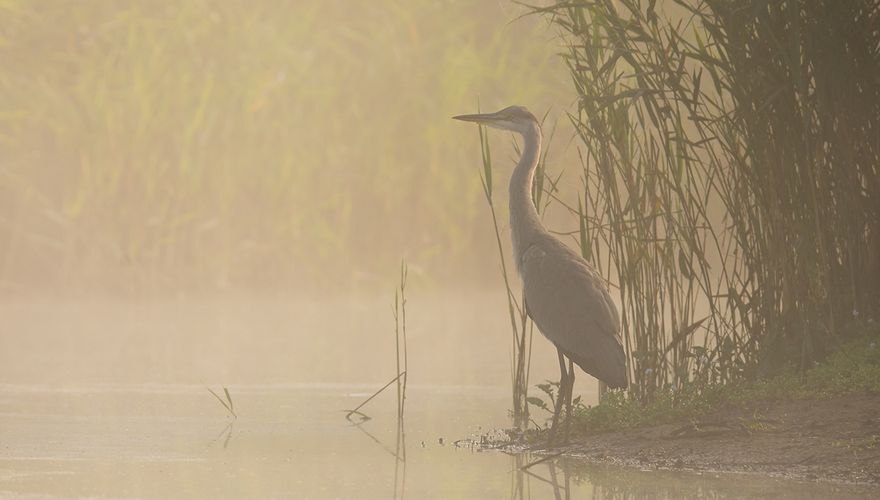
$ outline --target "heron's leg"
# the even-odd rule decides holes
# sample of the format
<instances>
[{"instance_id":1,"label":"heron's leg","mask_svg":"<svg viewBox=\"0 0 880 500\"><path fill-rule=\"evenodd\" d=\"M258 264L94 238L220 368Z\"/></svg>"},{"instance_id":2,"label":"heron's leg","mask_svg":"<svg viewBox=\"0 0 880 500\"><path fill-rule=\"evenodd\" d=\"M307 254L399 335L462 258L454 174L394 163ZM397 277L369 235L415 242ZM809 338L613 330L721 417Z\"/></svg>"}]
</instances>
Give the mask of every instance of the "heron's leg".
<instances>
[{"instance_id":1,"label":"heron's leg","mask_svg":"<svg viewBox=\"0 0 880 500\"><path fill-rule=\"evenodd\" d=\"M573 363L569 358L568 363L567 386L565 402L566 406L566 418L564 424L563 442L568 442L572 413L572 399L573 387L575 380L575 372L573 367Z\"/></svg>"},{"instance_id":2,"label":"heron's leg","mask_svg":"<svg viewBox=\"0 0 880 500\"><path fill-rule=\"evenodd\" d=\"M552 446L554 442L556 433L558 429L559 417L562 410L566 384L567 386L567 373L564 356L561 350L557 349L558 356L561 375L557 396L554 403L554 409L553 418L548 441L548 445Z\"/></svg>"}]
</instances>

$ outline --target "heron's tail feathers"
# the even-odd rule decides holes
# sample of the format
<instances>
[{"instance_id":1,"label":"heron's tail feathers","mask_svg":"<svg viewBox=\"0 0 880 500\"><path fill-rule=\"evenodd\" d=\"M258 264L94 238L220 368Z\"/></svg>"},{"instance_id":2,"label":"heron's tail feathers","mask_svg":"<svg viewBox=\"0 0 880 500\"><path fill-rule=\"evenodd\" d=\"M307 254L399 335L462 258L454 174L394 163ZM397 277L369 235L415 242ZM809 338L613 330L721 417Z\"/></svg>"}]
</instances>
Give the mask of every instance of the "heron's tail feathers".
<instances>
[{"instance_id":1,"label":"heron's tail feathers","mask_svg":"<svg viewBox=\"0 0 880 500\"><path fill-rule=\"evenodd\" d=\"M595 377L612 389L628 387L626 361L624 349L616 338L608 336L604 342L598 344L592 352L581 355L565 354L587 373Z\"/></svg>"}]
</instances>

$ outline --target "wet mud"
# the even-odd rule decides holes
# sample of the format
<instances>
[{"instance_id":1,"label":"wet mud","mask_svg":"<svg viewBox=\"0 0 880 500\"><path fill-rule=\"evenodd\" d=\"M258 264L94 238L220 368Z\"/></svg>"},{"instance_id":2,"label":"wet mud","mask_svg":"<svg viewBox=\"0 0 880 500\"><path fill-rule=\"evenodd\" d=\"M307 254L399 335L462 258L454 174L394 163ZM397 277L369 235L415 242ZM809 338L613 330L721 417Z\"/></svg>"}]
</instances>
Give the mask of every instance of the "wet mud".
<instances>
[{"instance_id":1,"label":"wet mud","mask_svg":"<svg viewBox=\"0 0 880 500\"><path fill-rule=\"evenodd\" d=\"M548 453L562 453L566 456L583 458L593 462L656 470L683 470L701 472L753 473L795 479L845 482L880 486L880 395L756 404L748 407L728 408L698 419L623 431L585 436L566 446L542 450Z\"/></svg>"}]
</instances>

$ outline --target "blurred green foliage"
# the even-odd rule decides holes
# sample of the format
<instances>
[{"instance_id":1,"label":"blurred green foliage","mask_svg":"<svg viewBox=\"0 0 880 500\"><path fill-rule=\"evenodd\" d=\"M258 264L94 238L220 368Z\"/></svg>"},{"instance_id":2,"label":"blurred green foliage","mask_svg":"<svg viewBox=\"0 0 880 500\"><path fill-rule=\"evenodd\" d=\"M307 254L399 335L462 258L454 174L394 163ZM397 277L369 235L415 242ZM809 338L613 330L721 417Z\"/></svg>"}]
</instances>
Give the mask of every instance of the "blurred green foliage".
<instances>
[{"instance_id":1,"label":"blurred green foliage","mask_svg":"<svg viewBox=\"0 0 880 500\"><path fill-rule=\"evenodd\" d=\"M493 241L484 236L488 223L480 210L480 185L474 170L475 146L468 131L448 120L451 115L473 109L479 95L488 106L520 102L546 109L549 103L564 101L565 75L552 34L541 19L511 21L523 12L514 4L462 1L416 2L397 0L370 2L311 0L292 2L125 1L107 0L37 2L1 0L0 11L0 283L5 290L49 287L138 291L246 287L339 289L368 284L395 268L402 255L431 279L445 279L453 266L474 281L496 274L481 263L490 259Z\"/></svg>"}]
</instances>

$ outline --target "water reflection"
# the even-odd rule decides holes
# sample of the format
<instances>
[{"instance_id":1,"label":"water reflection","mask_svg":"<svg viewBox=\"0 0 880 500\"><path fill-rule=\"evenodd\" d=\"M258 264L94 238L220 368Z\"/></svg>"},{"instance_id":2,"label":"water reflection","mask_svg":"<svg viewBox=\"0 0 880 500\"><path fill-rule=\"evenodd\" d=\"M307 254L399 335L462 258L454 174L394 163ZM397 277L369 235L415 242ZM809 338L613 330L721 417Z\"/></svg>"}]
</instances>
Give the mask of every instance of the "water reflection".
<instances>
[{"instance_id":1,"label":"water reflection","mask_svg":"<svg viewBox=\"0 0 880 500\"><path fill-rule=\"evenodd\" d=\"M88 387L0 386L0 497L53 496L175 498L185 497L436 498L510 498L518 500L552 498L640 499L777 497L782 498L857 498L880 494L876 488L791 481L763 477L643 471L591 464L571 457L485 451L468 443L479 443L487 428L474 424L506 425L507 391L416 387L410 392L405 424L397 425L393 394L377 400L369 421L354 425L343 418L338 408L351 407L369 394L362 386L233 386L239 418L231 423L201 386L141 387Z\"/></svg>"},{"instance_id":2,"label":"water reflection","mask_svg":"<svg viewBox=\"0 0 880 500\"><path fill-rule=\"evenodd\" d=\"M394 485L392 497L395 499L404 498L406 479L406 444L403 418L398 418L395 446L393 450L374 435L364 428L365 420L351 424L356 429L392 457L394 465Z\"/></svg>"},{"instance_id":3,"label":"water reflection","mask_svg":"<svg viewBox=\"0 0 880 500\"><path fill-rule=\"evenodd\" d=\"M705 499L776 498L790 499L813 498L876 498L880 490L876 486L802 481L760 475L641 470L593 463L581 459L556 455L543 459L524 453L510 456L512 465L510 499L553 498L557 499L588 498L599 500L668 500L684 498Z\"/></svg>"},{"instance_id":4,"label":"water reflection","mask_svg":"<svg viewBox=\"0 0 880 500\"><path fill-rule=\"evenodd\" d=\"M227 424L213 440L209 443L209 447L214 445L214 444L222 441L222 448L227 449L233 434L235 420L230 420Z\"/></svg>"},{"instance_id":5,"label":"water reflection","mask_svg":"<svg viewBox=\"0 0 880 500\"><path fill-rule=\"evenodd\" d=\"M350 422L352 427L356 429L392 457L394 464L394 485L392 499L404 498L406 480L406 440L404 418L403 412L399 411L396 416L396 428L395 445L393 450L363 426L373 418L358 410L396 380L395 379L353 410L348 410L345 418Z\"/></svg>"},{"instance_id":6,"label":"water reflection","mask_svg":"<svg viewBox=\"0 0 880 500\"><path fill-rule=\"evenodd\" d=\"M555 464L548 458L526 463L529 454L525 453L513 454L513 461L514 471L512 475L511 499L523 500L527 498L531 498L531 479L544 484L549 485L553 492L555 498L562 498L562 492L564 491L566 499L569 495L569 490L560 485L557 477ZM549 470L549 476L545 477L540 473L533 472L529 469L539 463L547 463Z\"/></svg>"},{"instance_id":7,"label":"water reflection","mask_svg":"<svg viewBox=\"0 0 880 500\"><path fill-rule=\"evenodd\" d=\"M531 491L530 484L526 478L548 485L556 499L571 499L571 486L569 469L558 465L562 454L558 453L545 457L539 457L527 463L526 458L535 458L526 453L513 454L514 469L510 499L524 500L531 497ZM540 465L546 466L546 476L538 470Z\"/></svg>"},{"instance_id":8,"label":"water reflection","mask_svg":"<svg viewBox=\"0 0 880 500\"><path fill-rule=\"evenodd\" d=\"M406 482L406 462L405 458L400 458L402 459L395 460L394 475L394 490L393 499L404 498ZM398 453L400 453L402 448L405 457L405 439L401 432L399 443L402 447L398 449Z\"/></svg>"},{"instance_id":9,"label":"water reflection","mask_svg":"<svg viewBox=\"0 0 880 500\"><path fill-rule=\"evenodd\" d=\"M508 427L508 355L497 347L507 340L504 319L485 310L504 310L504 303L470 295L426 301L437 305L413 310L410 346L411 386L407 393L405 421L399 420L395 395L389 390L375 397L364 412L373 418L354 426L339 410L356 407L387 381L388 366L395 366L392 349L375 350L375 345L388 345L387 304L300 303L286 301L179 303L137 305L120 303L0 304L3 331L0 344L0 497L279 498L597 498L630 499L778 497L783 498L839 498L880 497L876 488L797 482L769 478L641 471L589 464L575 459L485 451L476 445L489 430ZM229 385L239 417L235 422L200 381ZM533 380L556 377L555 353L536 353ZM215 390L230 407L233 398Z\"/></svg>"}]
</instances>

